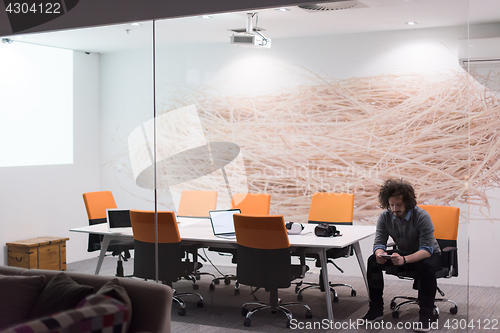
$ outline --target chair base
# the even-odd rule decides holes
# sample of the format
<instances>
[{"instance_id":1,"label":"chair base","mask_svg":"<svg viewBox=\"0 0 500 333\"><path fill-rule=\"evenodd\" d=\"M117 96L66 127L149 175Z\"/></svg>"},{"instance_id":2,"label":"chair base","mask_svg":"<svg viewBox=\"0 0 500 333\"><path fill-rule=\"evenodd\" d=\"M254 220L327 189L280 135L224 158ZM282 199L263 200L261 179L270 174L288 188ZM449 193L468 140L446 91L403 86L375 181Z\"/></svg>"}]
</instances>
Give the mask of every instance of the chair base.
<instances>
[{"instance_id":1,"label":"chair base","mask_svg":"<svg viewBox=\"0 0 500 333\"><path fill-rule=\"evenodd\" d=\"M306 290L311 289L318 289L324 292L324 288L322 285L315 283L301 282L296 285L295 290L296 295L297 293L297 297L298 301L302 301L303 297L302 293ZM329 283L330 291L333 297L333 303L338 303L339 299L336 290L333 288L341 286L351 288L351 296L353 297L357 295L356 291L351 285L345 284L337 284ZM304 284L306 286L302 288L299 287Z\"/></svg>"},{"instance_id":2,"label":"chair base","mask_svg":"<svg viewBox=\"0 0 500 333\"><path fill-rule=\"evenodd\" d=\"M290 324L293 317L291 312L286 308L292 306L301 306L306 308L305 318L308 319L312 318L312 312L309 306L306 304L296 302L284 303L279 302L278 306L273 306L268 303L257 301L245 303L242 307L242 315L245 316L244 326L248 327L251 326L251 316L258 311L266 309L271 309L271 313L275 313L279 310L286 315L287 319L286 327L290 329ZM248 309L248 307L253 307L252 309Z\"/></svg>"},{"instance_id":3,"label":"chair base","mask_svg":"<svg viewBox=\"0 0 500 333\"><path fill-rule=\"evenodd\" d=\"M204 305L203 297L200 294L196 293L176 293L174 289L173 301L177 302L179 304L180 308L178 312L179 316L184 316L186 313L186 306L185 302L182 298L182 297L187 296L195 296L199 298L197 305L198 308L202 308Z\"/></svg>"},{"instance_id":4,"label":"chair base","mask_svg":"<svg viewBox=\"0 0 500 333\"><path fill-rule=\"evenodd\" d=\"M214 279L217 277L213 274L208 272L200 272L200 270L204 265L198 261L198 257L202 258L206 262L204 258L198 254L198 247L194 246L195 247L189 247L186 249L186 253L190 253L192 257L192 261L188 258L184 261L184 265L189 265L185 267L192 265L192 272L188 270L185 270L184 278L193 282L193 289L198 291L199 287L196 283L197 280L200 280L202 275L209 275Z\"/></svg>"},{"instance_id":5,"label":"chair base","mask_svg":"<svg viewBox=\"0 0 500 333\"><path fill-rule=\"evenodd\" d=\"M209 287L210 292L215 290L215 285L221 284L220 283L220 281L224 281L225 286L226 285L230 285L231 281L237 281L237 276L233 274L229 274L221 277L215 277L215 275Z\"/></svg>"},{"instance_id":6,"label":"chair base","mask_svg":"<svg viewBox=\"0 0 500 333\"><path fill-rule=\"evenodd\" d=\"M202 275L208 275L215 279L216 277L213 273L205 272L201 272L197 271L192 274L195 276L196 280L200 280Z\"/></svg>"},{"instance_id":7,"label":"chair base","mask_svg":"<svg viewBox=\"0 0 500 333\"><path fill-rule=\"evenodd\" d=\"M412 304L419 305L418 299L414 297L406 296L396 296L391 300L390 307L392 311L392 318L399 318L399 311L402 306L408 304ZM440 298L436 298L434 302L448 302L454 305L449 309L451 314L456 314L458 311L458 305L453 301L448 299ZM434 315L439 319L439 308L435 305L434 311ZM398 303L397 304L396 300L399 299L405 300Z\"/></svg>"},{"instance_id":8,"label":"chair base","mask_svg":"<svg viewBox=\"0 0 500 333\"><path fill-rule=\"evenodd\" d=\"M209 275L215 278L215 275L211 273L205 272L201 272L198 270L204 266L201 263L197 262L184 261L183 264L185 266L183 278L192 282L192 286L194 290L198 290L199 286L196 282L201 279L202 274L203 275Z\"/></svg>"},{"instance_id":9,"label":"chair base","mask_svg":"<svg viewBox=\"0 0 500 333\"><path fill-rule=\"evenodd\" d=\"M115 276L118 277L131 277L134 275L129 275L125 276L124 274L123 261L127 262L130 257L131 257L129 251L127 250L124 251L116 254L114 253L112 254L113 256L118 255L117 265L116 269L116 273Z\"/></svg>"}]
</instances>

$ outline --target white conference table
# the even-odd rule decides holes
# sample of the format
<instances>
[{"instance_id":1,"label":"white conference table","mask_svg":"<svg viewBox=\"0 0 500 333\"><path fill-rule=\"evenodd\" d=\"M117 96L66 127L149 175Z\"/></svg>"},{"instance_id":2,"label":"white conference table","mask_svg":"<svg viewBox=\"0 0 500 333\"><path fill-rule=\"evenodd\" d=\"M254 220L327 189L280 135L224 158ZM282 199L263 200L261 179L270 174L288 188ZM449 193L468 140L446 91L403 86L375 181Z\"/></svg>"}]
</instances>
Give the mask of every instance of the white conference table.
<instances>
[{"instance_id":1,"label":"white conference table","mask_svg":"<svg viewBox=\"0 0 500 333\"><path fill-rule=\"evenodd\" d=\"M315 253L319 254L323 277L323 281L325 281L325 296L327 307L328 319L333 321L333 310L331 300L330 290L327 285L329 280L328 279L327 260L326 251L333 248L342 248L352 244L368 291L368 286L366 274L366 266L361 251L359 243L362 239L369 237L375 233L375 226L339 226L342 236L334 237L318 237L314 235L315 224L304 224L305 228L300 235L289 235L289 241L292 249L303 248L309 253ZM236 242L236 238L220 237L214 236L209 219L187 218L180 218L179 216L178 221L179 230L182 240L185 245L196 245L202 247L207 247L212 246L234 248ZM91 233L103 235L103 242L95 274L98 275L105 255L106 250L111 240L116 240L133 237L132 228L128 229L120 233L114 233L109 231L106 223L70 229L70 231L75 232Z\"/></svg>"}]
</instances>

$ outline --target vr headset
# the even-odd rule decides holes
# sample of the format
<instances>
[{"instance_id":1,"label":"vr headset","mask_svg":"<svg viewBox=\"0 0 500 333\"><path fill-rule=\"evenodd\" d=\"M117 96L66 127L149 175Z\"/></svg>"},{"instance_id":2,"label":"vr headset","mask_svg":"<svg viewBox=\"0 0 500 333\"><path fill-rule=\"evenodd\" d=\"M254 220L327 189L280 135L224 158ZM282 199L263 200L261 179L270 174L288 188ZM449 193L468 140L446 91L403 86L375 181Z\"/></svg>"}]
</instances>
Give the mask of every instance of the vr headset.
<instances>
[{"instance_id":1,"label":"vr headset","mask_svg":"<svg viewBox=\"0 0 500 333\"><path fill-rule=\"evenodd\" d=\"M285 224L287 231L287 233L291 235L300 234L304 228L304 227L302 224L293 222L289 222Z\"/></svg>"},{"instance_id":2,"label":"vr headset","mask_svg":"<svg viewBox=\"0 0 500 333\"><path fill-rule=\"evenodd\" d=\"M321 237L331 237L340 236L340 231L338 230L337 229L335 225L325 224L327 223L321 223L316 226L314 231L316 236Z\"/></svg>"}]
</instances>

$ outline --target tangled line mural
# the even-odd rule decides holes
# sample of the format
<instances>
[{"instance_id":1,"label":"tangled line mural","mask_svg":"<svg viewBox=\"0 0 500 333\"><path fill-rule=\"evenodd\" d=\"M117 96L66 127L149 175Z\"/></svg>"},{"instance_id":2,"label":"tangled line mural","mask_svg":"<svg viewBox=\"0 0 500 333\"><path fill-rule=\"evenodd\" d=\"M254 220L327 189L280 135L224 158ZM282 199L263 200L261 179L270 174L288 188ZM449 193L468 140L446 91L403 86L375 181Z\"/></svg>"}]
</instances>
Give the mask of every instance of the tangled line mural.
<instances>
[{"instance_id":1,"label":"tangled line mural","mask_svg":"<svg viewBox=\"0 0 500 333\"><path fill-rule=\"evenodd\" d=\"M307 218L311 195L315 192L347 192L355 194L354 219L366 223L373 223L379 211L377 196L380 184L389 177L404 178L415 185L419 203L454 205L469 202L474 205L489 208L489 202L485 192L499 187L500 151L500 98L465 73L426 75L387 75L327 81L323 80L317 84L295 87L273 94L257 96L214 96L199 91L185 99L173 101L177 108L194 104L207 142L230 142L239 146L243 162L233 172L245 175L249 193L264 192L271 194L271 214L284 214L288 221L305 222ZM183 189L217 190L220 194L227 192L227 183L214 181L209 177L183 185ZM163 134L161 145L176 145L179 138Z\"/></svg>"},{"instance_id":2,"label":"tangled line mural","mask_svg":"<svg viewBox=\"0 0 500 333\"><path fill-rule=\"evenodd\" d=\"M415 184L419 203L428 203L450 205L467 202L469 193L472 205L489 206L485 191L499 186L500 150L499 132L500 124L500 99L465 73L452 75L392 75L357 78L335 81L324 81L320 84L298 87L272 95L252 97L217 97L198 94L195 101L208 141L229 141L238 144L243 152L249 192L266 192L272 195L272 213L284 214L289 220L306 221L311 194L315 192L355 192L355 219L368 221L378 214L378 189L383 180L390 177L402 177ZM206 184L206 188L213 188L212 184Z\"/></svg>"}]
</instances>

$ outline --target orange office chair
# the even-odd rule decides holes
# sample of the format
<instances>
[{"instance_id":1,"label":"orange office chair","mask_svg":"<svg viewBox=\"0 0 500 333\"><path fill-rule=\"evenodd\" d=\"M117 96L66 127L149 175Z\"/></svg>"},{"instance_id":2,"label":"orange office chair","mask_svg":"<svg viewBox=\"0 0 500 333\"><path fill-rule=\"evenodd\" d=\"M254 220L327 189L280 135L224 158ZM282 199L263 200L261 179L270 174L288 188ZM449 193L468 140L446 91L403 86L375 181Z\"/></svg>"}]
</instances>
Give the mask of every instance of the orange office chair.
<instances>
[{"instance_id":1,"label":"orange office chair","mask_svg":"<svg viewBox=\"0 0 500 333\"><path fill-rule=\"evenodd\" d=\"M305 318L312 318L311 309L304 303L280 303L278 296L278 288L289 288L292 280L303 276L304 269L303 265L292 265L289 240L284 221L282 215L258 216L235 214L234 219L238 253L237 274L239 283L258 288L263 288L270 293L269 303L257 301L245 303L242 308L242 313L245 317L244 326L251 326L251 316L256 312L263 309L270 309L273 314L279 310L287 316L287 327L290 327L290 323L293 318L291 313L286 307L291 306L303 306L306 310Z\"/></svg>"},{"instance_id":2,"label":"orange office chair","mask_svg":"<svg viewBox=\"0 0 500 333\"><path fill-rule=\"evenodd\" d=\"M211 210L215 210L217 205L217 191L188 191L186 190L181 192L181 197L177 213L177 217L189 217L208 218L209 216L208 212Z\"/></svg>"},{"instance_id":3,"label":"orange office chair","mask_svg":"<svg viewBox=\"0 0 500 333\"><path fill-rule=\"evenodd\" d=\"M173 282L177 281L193 270L193 262L183 262L184 251L181 244L181 240L174 212L159 211L156 216L158 221L158 280L171 287ZM130 214L134 240L135 249L134 264L134 276L139 278L156 280L155 249L155 211L130 210ZM184 316L186 312L185 307L185 303L180 296L186 296L193 295L199 298L196 306L203 307L203 299L201 295L196 293L176 293L174 289L174 299L180 306L179 315Z\"/></svg>"},{"instance_id":4,"label":"orange office chair","mask_svg":"<svg viewBox=\"0 0 500 333\"><path fill-rule=\"evenodd\" d=\"M458 270L457 241L459 221L460 209L456 207L429 205L418 205L428 212L434 225L434 236L438 242L441 250L441 258L442 262L441 267L436 273L436 278L449 278L458 276ZM418 299L414 297L404 296L396 296L391 301L390 306L393 311L392 314L393 318L399 318L399 309L406 304L418 304ZM410 271L400 271L388 268L385 273L397 276L402 279L407 279L414 280L414 289L418 289L416 277L416 272ZM436 298L434 302L448 302L454 304L449 310L452 315L458 313L458 305L452 300L441 298ZM437 290L442 297L446 296L438 286ZM396 299L402 299L406 300L397 304ZM439 316L439 310L436 306L435 314Z\"/></svg>"},{"instance_id":5,"label":"orange office chair","mask_svg":"<svg viewBox=\"0 0 500 333\"><path fill-rule=\"evenodd\" d=\"M353 221L354 199L354 195L346 193L314 193L312 197L309 213L308 223L324 223L336 225L352 225ZM318 284L312 283L301 282L297 284L296 289L297 296L299 301L303 298L302 293L308 289L319 289L324 292L323 275L321 271ZM331 249L326 252L327 258L331 259L335 259L343 257L348 257L353 255L353 248L351 246L341 249ZM342 286L351 288L351 296L355 296L356 292L352 286L347 284L336 284L328 283L333 297L333 302L338 303L338 295L333 287ZM306 254L306 257L316 259L316 267L321 267L318 254ZM337 269L343 273L343 270L332 261L334 260L328 260L329 263L333 264ZM306 287L300 288L303 283Z\"/></svg>"},{"instance_id":6,"label":"orange office chair","mask_svg":"<svg viewBox=\"0 0 500 333\"><path fill-rule=\"evenodd\" d=\"M260 215L262 216L269 215L271 195L270 194L260 193L256 194L250 193L234 193L232 197L231 209L240 209L241 213L247 215ZM213 279L209 287L210 292L211 291L215 290L215 285L220 283L222 279L226 285L229 285L231 280L238 280L235 274L229 274L218 278ZM214 247L210 247L209 251L217 252L222 255L226 255L227 254L232 255L232 263L237 264L237 253L236 249L231 249ZM235 294L239 293L238 285L235 286Z\"/></svg>"},{"instance_id":7,"label":"orange office chair","mask_svg":"<svg viewBox=\"0 0 500 333\"><path fill-rule=\"evenodd\" d=\"M83 198L85 205L89 221L89 225L93 225L107 222L106 215L106 209L117 208L114 198L111 191L100 191L96 192L88 192L83 194ZM113 256L118 256L116 275L117 276L123 277L123 263L122 258L125 262L130 256L129 250L135 249L133 241L125 240L112 240L109 245L107 251L111 251ZM89 234L88 245L87 251L90 252L101 250L102 235L94 234Z\"/></svg>"},{"instance_id":8,"label":"orange office chair","mask_svg":"<svg viewBox=\"0 0 500 333\"><path fill-rule=\"evenodd\" d=\"M231 209L240 209L242 214L249 215L269 215L270 207L270 202L271 198L270 194L260 193L256 194L250 193L235 193L232 198Z\"/></svg>"}]
</instances>

